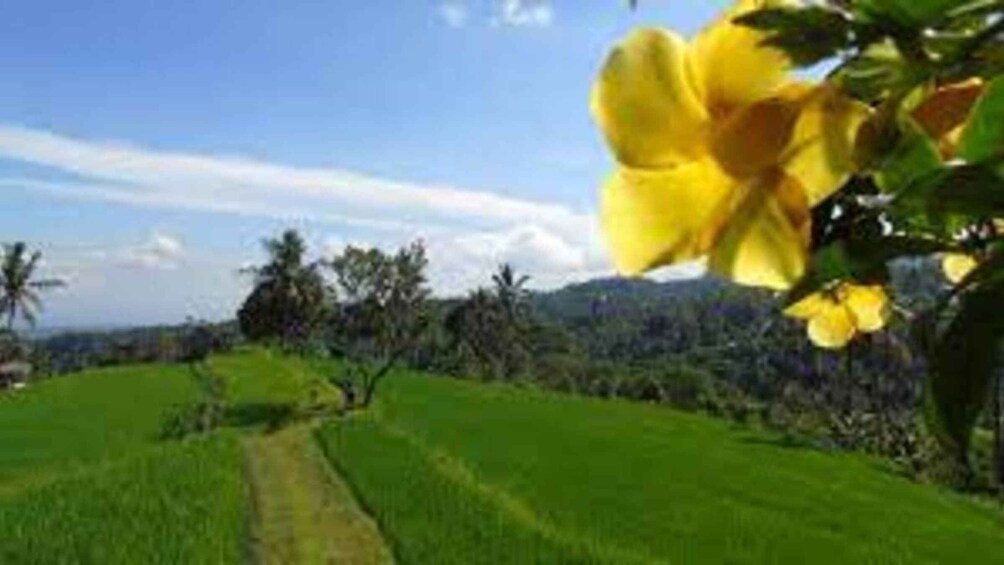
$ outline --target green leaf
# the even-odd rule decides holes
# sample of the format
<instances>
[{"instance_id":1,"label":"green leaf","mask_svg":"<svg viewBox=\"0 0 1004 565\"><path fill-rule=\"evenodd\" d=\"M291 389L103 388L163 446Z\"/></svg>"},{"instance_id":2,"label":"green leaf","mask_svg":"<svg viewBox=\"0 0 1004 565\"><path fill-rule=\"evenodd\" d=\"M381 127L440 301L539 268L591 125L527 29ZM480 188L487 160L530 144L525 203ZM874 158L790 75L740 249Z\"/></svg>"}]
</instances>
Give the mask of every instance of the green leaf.
<instances>
[{"instance_id":1,"label":"green leaf","mask_svg":"<svg viewBox=\"0 0 1004 565\"><path fill-rule=\"evenodd\" d=\"M757 10L736 18L735 23L768 32L768 37L763 43L783 50L797 66L809 66L836 55L842 50L850 47L853 39L851 20L839 11L822 6L798 7L774 7Z\"/></svg>"},{"instance_id":2,"label":"green leaf","mask_svg":"<svg viewBox=\"0 0 1004 565\"><path fill-rule=\"evenodd\" d=\"M971 162L978 162L1000 157L1004 157L1004 76L999 76L989 83L972 112L966 126L959 145L959 156Z\"/></svg>"},{"instance_id":3,"label":"green leaf","mask_svg":"<svg viewBox=\"0 0 1004 565\"><path fill-rule=\"evenodd\" d=\"M926 412L929 422L941 441L963 455L967 452L973 427L985 405L992 380L1001 361L998 350L1004 335L1004 317L999 313L1004 300L1004 288L997 287L970 292L962 297L957 313L937 339L930 353L930 376L928 383Z\"/></svg>"},{"instance_id":4,"label":"green leaf","mask_svg":"<svg viewBox=\"0 0 1004 565\"><path fill-rule=\"evenodd\" d=\"M921 180L937 173L943 169L943 164L936 144L911 118L903 118L901 125L901 135L896 146L882 161L881 167L876 176L876 182L883 191L890 193L898 193Z\"/></svg>"},{"instance_id":5,"label":"green leaf","mask_svg":"<svg viewBox=\"0 0 1004 565\"><path fill-rule=\"evenodd\" d=\"M897 51L881 44L858 56L851 58L834 70L831 76L845 92L858 99L867 102L873 102L881 99L889 92L897 89L899 85L906 83L908 73L904 63Z\"/></svg>"},{"instance_id":6,"label":"green leaf","mask_svg":"<svg viewBox=\"0 0 1004 565\"><path fill-rule=\"evenodd\" d=\"M992 163L979 163L949 166L916 180L900 192L892 206L895 214L922 215L929 225L954 226L988 218L1004 217L1004 176L999 166Z\"/></svg>"},{"instance_id":7,"label":"green leaf","mask_svg":"<svg viewBox=\"0 0 1004 565\"><path fill-rule=\"evenodd\" d=\"M921 25L930 24L944 19L949 12L956 10L970 3L968 0L858 0L855 4L855 9L859 16L870 21L893 23L907 27L915 27Z\"/></svg>"}]
</instances>

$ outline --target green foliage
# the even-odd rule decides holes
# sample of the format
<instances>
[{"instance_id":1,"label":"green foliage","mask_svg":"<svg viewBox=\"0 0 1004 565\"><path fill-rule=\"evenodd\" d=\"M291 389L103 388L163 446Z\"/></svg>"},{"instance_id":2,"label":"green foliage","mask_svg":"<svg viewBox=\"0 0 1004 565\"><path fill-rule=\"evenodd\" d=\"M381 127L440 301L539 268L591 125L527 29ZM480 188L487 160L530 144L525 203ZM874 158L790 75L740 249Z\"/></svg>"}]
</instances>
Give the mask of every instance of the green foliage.
<instances>
[{"instance_id":1,"label":"green foliage","mask_svg":"<svg viewBox=\"0 0 1004 565\"><path fill-rule=\"evenodd\" d=\"M914 484L888 472L872 459L796 448L773 435L742 431L706 417L630 403L591 400L449 379L402 375L389 381L375 412L326 426L320 435L328 454L375 516L402 563L541 562L642 563L665 562L698 563L804 563L808 555L815 563L917 563L992 561L1004 556L997 512L939 489Z\"/></svg>"},{"instance_id":2,"label":"green foliage","mask_svg":"<svg viewBox=\"0 0 1004 565\"><path fill-rule=\"evenodd\" d=\"M970 162L982 162L995 160L999 167L1004 154L1004 76L999 76L988 84L985 91L973 110L959 146L959 156ZM1004 191L1004 187L998 184L996 189ZM997 208L998 212L1004 213L1004 208Z\"/></svg>"},{"instance_id":3,"label":"green foliage","mask_svg":"<svg viewBox=\"0 0 1004 565\"><path fill-rule=\"evenodd\" d=\"M301 235L294 230L287 230L278 238L264 240L263 245L269 257L269 261L265 265L245 270L254 276L255 287L238 312L238 320L242 333L251 340L257 341L277 339L289 347L302 343L311 337L325 318L326 288L317 265L305 263L306 246Z\"/></svg>"},{"instance_id":4,"label":"green foliage","mask_svg":"<svg viewBox=\"0 0 1004 565\"><path fill-rule=\"evenodd\" d=\"M223 377L215 373L203 363L191 363L190 370L198 390L197 397L192 401L178 407L165 418L160 437L166 439L181 439L194 434L208 434L224 423L227 405L227 383Z\"/></svg>"},{"instance_id":5,"label":"green foliage","mask_svg":"<svg viewBox=\"0 0 1004 565\"><path fill-rule=\"evenodd\" d=\"M542 326L532 324L532 314L529 308L529 293L524 287L529 280L528 276L517 276L510 264L502 264L492 278L492 288L479 288L449 310L444 321L444 326L451 338L453 348L457 351L459 369L477 374L486 379L500 378L511 380L528 370L531 360L531 343L536 343L531 333L543 334L546 330Z\"/></svg>"},{"instance_id":6,"label":"green foliage","mask_svg":"<svg viewBox=\"0 0 1004 565\"><path fill-rule=\"evenodd\" d=\"M833 199L833 205L814 215L813 261L807 275L787 297L790 304L813 292L842 281L883 282L888 262L904 257L928 257L940 252L961 252L983 261L977 271L915 317L934 327L917 328L929 342L929 421L949 447L964 461L972 428L987 404L988 390L1003 359L996 353L1003 337L991 317L1000 317L1004 263L992 260L1002 235L994 223L1004 218L1004 64L1004 4L997 0L850 0L761 9L738 18L738 23L768 32L764 43L785 51L795 64L804 66L832 59L837 64L830 77L850 95L871 106L874 112L859 132L856 153L861 170ZM882 225L882 230L862 235L861 226ZM970 95L983 89L972 108ZM997 465L1004 470L1004 456ZM995 440L1004 447L1004 437Z\"/></svg>"},{"instance_id":7,"label":"green foliage","mask_svg":"<svg viewBox=\"0 0 1004 565\"><path fill-rule=\"evenodd\" d=\"M390 255L376 248L365 249L349 246L326 264L335 276L335 293L338 301L332 308L334 313L329 328L329 347L345 361L342 375L333 381L344 391L346 409L369 405L379 382L398 362L414 351L428 324L428 297L430 293L426 277L427 261L424 244L418 240Z\"/></svg>"},{"instance_id":8,"label":"green foliage","mask_svg":"<svg viewBox=\"0 0 1004 565\"><path fill-rule=\"evenodd\" d=\"M963 461L968 451L973 426L985 407L995 369L1000 363L998 347L1004 337L1004 318L999 310L1004 302L1004 288L989 288L967 293L961 298L957 313L950 320L934 343L931 357L934 364L929 384L932 393L928 399L937 417L932 419L941 435L956 448L955 452Z\"/></svg>"},{"instance_id":9,"label":"green foliage","mask_svg":"<svg viewBox=\"0 0 1004 565\"><path fill-rule=\"evenodd\" d=\"M823 6L814 5L801 9L785 7L770 8L753 12L737 18L737 22L754 28L774 31L765 43L791 54L796 65L807 66L820 62L852 44L854 39L852 21L840 11Z\"/></svg>"},{"instance_id":10,"label":"green foliage","mask_svg":"<svg viewBox=\"0 0 1004 565\"><path fill-rule=\"evenodd\" d=\"M913 26L935 23L945 18L947 13L966 4L966 0L859 0L853 4L857 14L867 21L872 21L889 25L896 24L905 28Z\"/></svg>"},{"instance_id":11,"label":"green foliage","mask_svg":"<svg viewBox=\"0 0 1004 565\"><path fill-rule=\"evenodd\" d=\"M34 325L38 313L42 306L39 291L65 286L64 282L58 279L38 279L35 275L41 260L41 253L37 251L31 252L23 241L10 244L3 243L0 255L0 318L5 318L7 331L12 331L16 320L20 317L30 325Z\"/></svg>"}]
</instances>

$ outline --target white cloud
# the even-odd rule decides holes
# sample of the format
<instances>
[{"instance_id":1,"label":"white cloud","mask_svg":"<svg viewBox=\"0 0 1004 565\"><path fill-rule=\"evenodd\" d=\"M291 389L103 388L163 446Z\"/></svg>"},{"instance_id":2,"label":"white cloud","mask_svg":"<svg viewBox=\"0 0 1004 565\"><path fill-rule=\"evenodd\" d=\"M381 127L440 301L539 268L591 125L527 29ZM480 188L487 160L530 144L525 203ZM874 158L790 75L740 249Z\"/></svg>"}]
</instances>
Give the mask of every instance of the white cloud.
<instances>
[{"instance_id":1,"label":"white cloud","mask_svg":"<svg viewBox=\"0 0 1004 565\"><path fill-rule=\"evenodd\" d=\"M450 27L455 28L460 28L465 26L469 20L469 9L466 3L456 0L445 0L438 6L438 12L443 21Z\"/></svg>"},{"instance_id":2,"label":"white cloud","mask_svg":"<svg viewBox=\"0 0 1004 565\"><path fill-rule=\"evenodd\" d=\"M438 295L458 294L487 282L499 263L508 262L533 277L532 286L542 289L613 273L593 215L558 204L458 188L401 182L337 169L297 167L249 159L160 151L120 142L101 142L71 138L48 132L0 125L0 158L26 162L63 174L68 180L52 181L53 175L0 178L0 188L40 191L59 197L114 202L128 205L263 217L298 223L316 253L329 255L348 244L372 244L390 250L419 237L427 242L430 259L430 278ZM57 301L71 312L60 320L97 319L105 323L114 314L136 322L182 320L186 314L207 317L232 315L249 282L235 275L237 268L252 257L259 261L258 248L247 248L246 254L194 256L176 236L153 231L147 240L134 245L81 248L53 263L53 273L65 273L74 282L67 294L82 301ZM669 274L697 274L685 268ZM157 288L157 297L150 297L149 288ZM354 229L348 232L338 230L346 225ZM133 284L138 290L121 290Z\"/></svg>"},{"instance_id":3,"label":"white cloud","mask_svg":"<svg viewBox=\"0 0 1004 565\"><path fill-rule=\"evenodd\" d=\"M29 188L72 197L107 200L138 205L192 209L288 219L298 218L391 231L428 231L499 227L528 220L562 232L578 232L589 218L562 205L508 197L486 192L401 182L335 169L294 167L236 157L221 157L152 150L128 144L79 140L43 131L0 126L0 156L40 165L85 178L83 182L55 182L21 178L0 179L0 185Z\"/></svg>"},{"instance_id":4,"label":"white cloud","mask_svg":"<svg viewBox=\"0 0 1004 565\"><path fill-rule=\"evenodd\" d=\"M184 256L184 247L179 240L171 236L159 233L153 233L149 240L140 245L124 249L119 253L120 261L123 265L145 269L160 270L171 270L177 268Z\"/></svg>"},{"instance_id":5,"label":"white cloud","mask_svg":"<svg viewBox=\"0 0 1004 565\"><path fill-rule=\"evenodd\" d=\"M133 325L160 323L179 323L190 317L217 320L231 318L249 289L251 279L238 273L236 266L250 261L250 257L229 256L217 253L193 253L176 237L160 232L154 232L138 243L110 245L41 243L37 245L47 260L43 275L58 277L67 282L67 286L45 295L45 309L40 321L45 326Z\"/></svg>"},{"instance_id":6,"label":"white cloud","mask_svg":"<svg viewBox=\"0 0 1004 565\"><path fill-rule=\"evenodd\" d=\"M517 27L545 27L550 25L554 18L554 11L550 0L496 0L494 17L492 21L497 25Z\"/></svg>"},{"instance_id":7,"label":"white cloud","mask_svg":"<svg viewBox=\"0 0 1004 565\"><path fill-rule=\"evenodd\" d=\"M499 230L473 232L432 239L428 241L430 261L430 279L440 294L453 295L487 284L500 263L510 263L520 272L531 275L531 287L541 289L551 288L572 282L613 274L596 229L588 230L577 237L568 237L538 225L526 224Z\"/></svg>"}]
</instances>

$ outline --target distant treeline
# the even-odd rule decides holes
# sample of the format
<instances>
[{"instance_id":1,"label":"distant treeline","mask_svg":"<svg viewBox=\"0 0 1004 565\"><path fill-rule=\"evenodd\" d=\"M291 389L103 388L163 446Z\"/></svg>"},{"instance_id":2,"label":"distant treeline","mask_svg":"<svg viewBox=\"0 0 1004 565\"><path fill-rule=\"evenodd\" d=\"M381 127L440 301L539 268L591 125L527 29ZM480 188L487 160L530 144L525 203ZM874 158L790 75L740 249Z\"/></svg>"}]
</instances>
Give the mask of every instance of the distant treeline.
<instances>
[{"instance_id":1,"label":"distant treeline","mask_svg":"<svg viewBox=\"0 0 1004 565\"><path fill-rule=\"evenodd\" d=\"M183 361L190 355L192 335L198 331L212 331L212 348L219 350L230 349L242 340L235 321L219 323L208 323L204 322L110 330L69 331L35 339L32 357L36 378L79 371L87 368L139 363L170 363Z\"/></svg>"}]
</instances>

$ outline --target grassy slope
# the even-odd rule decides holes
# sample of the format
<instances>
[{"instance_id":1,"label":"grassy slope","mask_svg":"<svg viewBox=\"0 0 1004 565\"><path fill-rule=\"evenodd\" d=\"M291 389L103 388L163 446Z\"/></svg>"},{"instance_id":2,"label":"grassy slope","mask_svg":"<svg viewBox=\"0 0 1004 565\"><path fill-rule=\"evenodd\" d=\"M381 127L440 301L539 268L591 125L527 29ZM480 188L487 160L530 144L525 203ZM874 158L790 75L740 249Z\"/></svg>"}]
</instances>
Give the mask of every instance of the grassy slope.
<instances>
[{"instance_id":1,"label":"grassy slope","mask_svg":"<svg viewBox=\"0 0 1004 565\"><path fill-rule=\"evenodd\" d=\"M41 475L64 472L71 468L126 454L139 447L151 444L159 434L164 412L174 405L193 397L195 390L186 367L154 365L103 369L41 382L22 391L0 395L0 474L0 490L14 481L39 479Z\"/></svg>"},{"instance_id":2,"label":"grassy slope","mask_svg":"<svg viewBox=\"0 0 1004 565\"><path fill-rule=\"evenodd\" d=\"M210 440L170 445L151 449L91 467L0 499L0 530L3 534L0 546L0 562L14 564L90 563L113 564L235 563L240 561L245 527L246 498L241 474L239 445L231 435Z\"/></svg>"},{"instance_id":3,"label":"grassy slope","mask_svg":"<svg viewBox=\"0 0 1004 565\"><path fill-rule=\"evenodd\" d=\"M256 348L210 359L210 369L226 377L231 407L226 429L203 438L179 442L158 440L164 417L174 406L194 400L197 389L186 366L148 365L95 370L43 382L15 394L0 395L0 550L0 563L235 563L247 559L248 522L263 521L251 527L267 532L265 562L285 562L282 545L289 541L295 563L337 554L338 562L381 563L389 557L371 522L357 509L346 488L335 481L305 427L269 435L258 434L273 425L286 424L293 407L306 401L319 374L306 363ZM246 480L258 480L260 513L252 516ZM267 549L281 547L275 556Z\"/></svg>"},{"instance_id":4,"label":"grassy slope","mask_svg":"<svg viewBox=\"0 0 1004 565\"><path fill-rule=\"evenodd\" d=\"M387 380L376 418L364 418L326 429L326 448L390 536L403 563L522 562L539 552L543 561L660 561L690 563L804 563L901 563L988 562L1004 559L1004 521L999 513L963 498L895 477L867 458L780 447L766 435L732 430L722 422L648 406L563 397L443 379L404 377Z\"/></svg>"},{"instance_id":5,"label":"grassy slope","mask_svg":"<svg viewBox=\"0 0 1004 565\"><path fill-rule=\"evenodd\" d=\"M92 562L97 563L210 563L239 561L245 524L246 495L241 476L241 456L237 439L231 434L187 443L164 443L157 441L164 413L174 405L192 399L195 389L185 366L139 366L97 370L46 381L0 400L0 563Z\"/></svg>"}]
</instances>

